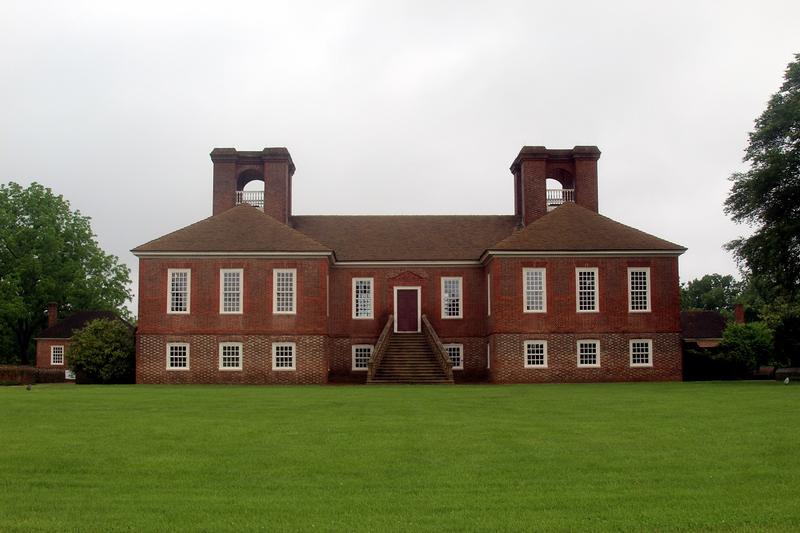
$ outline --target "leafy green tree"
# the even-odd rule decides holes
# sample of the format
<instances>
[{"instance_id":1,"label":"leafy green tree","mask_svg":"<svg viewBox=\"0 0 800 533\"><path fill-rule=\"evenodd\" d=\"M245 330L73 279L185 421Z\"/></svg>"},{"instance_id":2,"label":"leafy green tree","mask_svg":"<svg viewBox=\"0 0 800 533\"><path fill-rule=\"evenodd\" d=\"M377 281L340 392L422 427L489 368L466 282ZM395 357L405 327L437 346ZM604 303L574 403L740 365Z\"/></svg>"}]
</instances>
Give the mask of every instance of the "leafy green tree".
<instances>
[{"instance_id":1,"label":"leafy green tree","mask_svg":"<svg viewBox=\"0 0 800 533\"><path fill-rule=\"evenodd\" d=\"M743 284L730 275L723 275L715 273L705 275L681 285L681 306L683 310L698 309L725 311L731 311L742 293Z\"/></svg>"},{"instance_id":2,"label":"leafy green tree","mask_svg":"<svg viewBox=\"0 0 800 533\"><path fill-rule=\"evenodd\" d=\"M800 354L794 352L800 344L800 53L786 68L782 87L769 101L766 109L756 121L754 131L750 133L744 160L750 164L750 170L731 176L732 189L725 203L725 210L736 222L748 224L754 228L753 234L730 242L727 246L732 251L761 304L759 312L776 331L776 349L779 355L796 358L795 363L800 364Z\"/></svg>"},{"instance_id":3,"label":"leafy green tree","mask_svg":"<svg viewBox=\"0 0 800 533\"><path fill-rule=\"evenodd\" d=\"M719 357L724 358L746 370L754 370L760 365L772 365L776 363L774 356L773 332L765 322L755 322L744 324L730 322L723 333L723 337L720 347Z\"/></svg>"},{"instance_id":4,"label":"leafy green tree","mask_svg":"<svg viewBox=\"0 0 800 533\"><path fill-rule=\"evenodd\" d=\"M83 328L74 333L67 357L70 368L82 379L95 383L129 383L134 381L135 363L135 347L133 329L119 320L98 319L90 322Z\"/></svg>"},{"instance_id":5,"label":"leafy green tree","mask_svg":"<svg viewBox=\"0 0 800 533\"><path fill-rule=\"evenodd\" d=\"M131 298L129 269L118 262L118 258L101 250L91 229L89 218L72 209L65 199L36 182L25 188L14 182L0 185L0 337L0 346L13 346L13 353L0 353L9 362L30 363L33 353L33 337L47 324L44 310L48 302L58 302L60 315L68 315L70 311L82 309L113 310L126 314L124 303Z\"/></svg>"}]
</instances>

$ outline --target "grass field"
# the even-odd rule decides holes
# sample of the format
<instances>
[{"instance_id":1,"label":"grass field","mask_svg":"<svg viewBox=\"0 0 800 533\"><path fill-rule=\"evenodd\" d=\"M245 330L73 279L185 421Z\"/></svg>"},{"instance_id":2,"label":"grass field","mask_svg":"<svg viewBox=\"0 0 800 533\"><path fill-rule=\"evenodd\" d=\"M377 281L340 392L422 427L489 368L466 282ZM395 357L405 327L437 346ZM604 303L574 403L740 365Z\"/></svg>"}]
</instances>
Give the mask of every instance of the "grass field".
<instances>
[{"instance_id":1,"label":"grass field","mask_svg":"<svg viewBox=\"0 0 800 533\"><path fill-rule=\"evenodd\" d=\"M490 386L305 387L36 385L30 392L21 387L0 387L0 531L216 530L385 531L628 530L798 530L800 520L800 386L766 383L686 383Z\"/></svg>"}]
</instances>

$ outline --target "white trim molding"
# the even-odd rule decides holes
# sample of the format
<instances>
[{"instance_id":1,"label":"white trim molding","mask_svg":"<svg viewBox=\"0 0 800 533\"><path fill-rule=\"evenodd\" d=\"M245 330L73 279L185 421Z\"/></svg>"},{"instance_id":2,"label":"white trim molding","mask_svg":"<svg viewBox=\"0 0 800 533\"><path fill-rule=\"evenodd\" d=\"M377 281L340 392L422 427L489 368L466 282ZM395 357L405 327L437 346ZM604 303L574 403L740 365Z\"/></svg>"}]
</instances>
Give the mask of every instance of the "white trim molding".
<instances>
[{"instance_id":1,"label":"white trim molding","mask_svg":"<svg viewBox=\"0 0 800 533\"><path fill-rule=\"evenodd\" d=\"M274 342L271 347L272 357L272 371L292 371L296 370L297 358L297 354L296 343L292 342ZM278 366L278 357L285 358L289 356L286 353L278 354L279 348L291 348L291 366L282 365Z\"/></svg>"},{"instance_id":2,"label":"white trim molding","mask_svg":"<svg viewBox=\"0 0 800 533\"><path fill-rule=\"evenodd\" d=\"M241 371L243 368L243 343L239 342L219 342L219 371ZM238 361L238 366L225 366L225 358L233 358L234 356L229 353L225 354L226 348L237 348L239 353L235 356Z\"/></svg>"},{"instance_id":3,"label":"white trim molding","mask_svg":"<svg viewBox=\"0 0 800 533\"><path fill-rule=\"evenodd\" d=\"M440 289L441 319L463 319L463 314L464 299L463 296L463 277L459 276L441 276ZM457 295L455 298L457 301L457 314L448 314L448 305L451 301L446 296L446 283L457 281Z\"/></svg>"},{"instance_id":4,"label":"white trim molding","mask_svg":"<svg viewBox=\"0 0 800 533\"><path fill-rule=\"evenodd\" d=\"M50 350L51 361L50 362L51 366L63 366L65 363L65 349L64 345L51 345ZM56 362L56 357L60 358L60 362Z\"/></svg>"},{"instance_id":5,"label":"white trim molding","mask_svg":"<svg viewBox=\"0 0 800 533\"><path fill-rule=\"evenodd\" d=\"M522 269L523 293L523 313L547 313L547 283L546 268L541 267L533 268L526 268L528 267ZM528 279L528 273L536 274L537 273L541 274L541 307L539 308L529 305L532 302L528 300L529 292L534 293L536 289L530 288L529 290Z\"/></svg>"},{"instance_id":6,"label":"white trim molding","mask_svg":"<svg viewBox=\"0 0 800 533\"><path fill-rule=\"evenodd\" d=\"M224 268L219 270L219 314L243 314L243 306L244 286L243 279L244 277L242 268L230 269L232 268ZM237 292L238 310L225 310L225 278L226 274L238 274L238 283Z\"/></svg>"},{"instance_id":7,"label":"white trim molding","mask_svg":"<svg viewBox=\"0 0 800 533\"><path fill-rule=\"evenodd\" d=\"M167 314L190 314L191 294L191 269L185 268L168 268L167 273L167 306L166 310ZM186 274L186 293L185 310L173 310L173 275L184 273Z\"/></svg>"},{"instance_id":8,"label":"white trim molding","mask_svg":"<svg viewBox=\"0 0 800 533\"><path fill-rule=\"evenodd\" d=\"M351 283L352 299L352 319L365 320L370 320L374 318L374 278L368 277L353 277ZM359 298L358 285L367 281L369 285L369 291L368 295L369 303L368 314L363 315L359 315L358 298Z\"/></svg>"},{"instance_id":9,"label":"white trim molding","mask_svg":"<svg viewBox=\"0 0 800 533\"><path fill-rule=\"evenodd\" d=\"M629 342L629 358L630 367L634 368L653 367L653 339L631 339ZM646 353L641 351L642 345L648 347L646 352L647 358L647 362L634 362L634 355L642 356ZM640 351L634 353L635 343Z\"/></svg>"},{"instance_id":10,"label":"white trim molding","mask_svg":"<svg viewBox=\"0 0 800 533\"><path fill-rule=\"evenodd\" d=\"M166 370L173 371L186 371L190 370L190 347L189 343L183 342L168 342L166 345ZM173 366L173 360L171 350L173 347L178 348L185 347L185 352L183 355L179 354L174 355L176 359L183 357L185 357L185 366Z\"/></svg>"},{"instance_id":11,"label":"white trim molding","mask_svg":"<svg viewBox=\"0 0 800 533\"><path fill-rule=\"evenodd\" d=\"M273 314L292 315L297 313L297 268L277 268L273 270L273 285L272 290L273 306ZM278 279L280 274L291 274L291 308L279 309L278 294ZM286 302L283 303L285 307Z\"/></svg>"},{"instance_id":12,"label":"white trim molding","mask_svg":"<svg viewBox=\"0 0 800 533\"><path fill-rule=\"evenodd\" d=\"M578 339L576 342L577 367L582 368L597 368L601 367L601 356L600 341L596 339ZM594 350L588 350L583 354L588 357L593 355L595 359L595 363L581 363L582 348L582 344L589 346L590 345L594 345Z\"/></svg>"},{"instance_id":13,"label":"white trim molding","mask_svg":"<svg viewBox=\"0 0 800 533\"><path fill-rule=\"evenodd\" d=\"M523 356L524 358L524 367L530 369L544 369L548 368L548 344L546 340L527 340L523 342L524 350ZM542 360L542 364L531 363L530 356L541 356ZM530 347L534 346L541 346L541 353L536 352L531 353Z\"/></svg>"},{"instance_id":14,"label":"white trim molding","mask_svg":"<svg viewBox=\"0 0 800 533\"><path fill-rule=\"evenodd\" d=\"M351 350L351 367L352 371L368 371L368 363L372 356L374 349L374 345L370 344L353 344ZM363 353L368 353L367 359L363 366L357 366L356 362L360 359L363 360ZM361 354L357 353L361 350Z\"/></svg>"},{"instance_id":15,"label":"white trim molding","mask_svg":"<svg viewBox=\"0 0 800 533\"><path fill-rule=\"evenodd\" d=\"M452 365L452 370L464 370L464 345L457 343L442 344L446 354L450 360ZM458 351L458 356L459 365L452 364L453 360L453 356L450 352L451 349Z\"/></svg>"},{"instance_id":16,"label":"white trim molding","mask_svg":"<svg viewBox=\"0 0 800 533\"><path fill-rule=\"evenodd\" d=\"M421 286L393 286L393 293L394 326L393 333L419 333L421 330ZM417 328L415 332L398 332L397 325L398 321L397 302L397 294L398 290L417 290Z\"/></svg>"},{"instance_id":17,"label":"white trim molding","mask_svg":"<svg viewBox=\"0 0 800 533\"><path fill-rule=\"evenodd\" d=\"M581 313L599 313L600 309L599 302L599 269L596 267L577 267L575 270L575 302L576 312ZM586 273L593 273L593 307L590 309L581 309L581 302L580 298L581 294L580 279L581 274L585 274Z\"/></svg>"},{"instance_id":18,"label":"white trim molding","mask_svg":"<svg viewBox=\"0 0 800 533\"><path fill-rule=\"evenodd\" d=\"M627 269L628 275L628 299L629 307L628 309L630 313L644 313L651 312L651 271L650 267L630 267ZM632 278L634 273L644 273L644 280L645 304L646 308L640 308L634 309L634 291L633 280ZM641 292L642 288L638 288L636 292Z\"/></svg>"}]
</instances>

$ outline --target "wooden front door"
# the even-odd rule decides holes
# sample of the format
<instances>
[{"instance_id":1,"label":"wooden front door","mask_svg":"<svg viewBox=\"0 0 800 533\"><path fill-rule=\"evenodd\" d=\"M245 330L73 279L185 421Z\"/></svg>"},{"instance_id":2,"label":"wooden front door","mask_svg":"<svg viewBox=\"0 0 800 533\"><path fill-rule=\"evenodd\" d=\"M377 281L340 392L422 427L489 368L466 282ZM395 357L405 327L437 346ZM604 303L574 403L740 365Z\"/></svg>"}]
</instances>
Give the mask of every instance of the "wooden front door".
<instances>
[{"instance_id":1,"label":"wooden front door","mask_svg":"<svg viewBox=\"0 0 800 533\"><path fill-rule=\"evenodd\" d=\"M418 299L419 301L419 288L396 288L396 319L395 332L418 332L420 329Z\"/></svg>"}]
</instances>

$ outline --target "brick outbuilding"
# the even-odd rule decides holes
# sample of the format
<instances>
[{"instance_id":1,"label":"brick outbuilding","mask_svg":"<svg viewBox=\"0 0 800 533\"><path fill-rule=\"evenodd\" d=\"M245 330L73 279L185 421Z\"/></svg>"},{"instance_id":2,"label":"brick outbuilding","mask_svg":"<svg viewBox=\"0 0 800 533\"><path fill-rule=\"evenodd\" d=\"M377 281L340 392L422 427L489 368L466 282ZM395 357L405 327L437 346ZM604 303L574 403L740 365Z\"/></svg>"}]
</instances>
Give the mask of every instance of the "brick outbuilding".
<instances>
[{"instance_id":1,"label":"brick outbuilding","mask_svg":"<svg viewBox=\"0 0 800 533\"><path fill-rule=\"evenodd\" d=\"M686 249L598 214L597 163L601 152L594 146L578 146L567 151L524 146L512 164L515 214L484 216L294 216L291 205L294 164L286 148L269 148L259 152L213 149L213 216L133 249L139 260L139 319L137 335L137 383L323 383L336 380L360 382L563 382L681 380L681 357L678 258ZM244 187L253 180L264 181L264 192L247 191Z\"/></svg>"}]
</instances>

